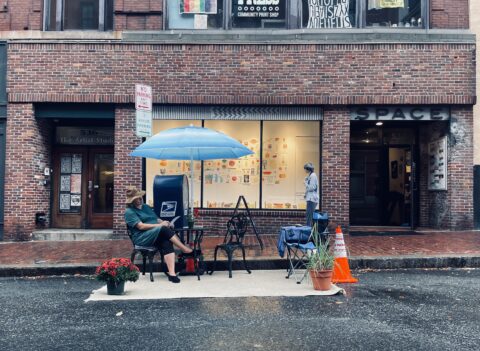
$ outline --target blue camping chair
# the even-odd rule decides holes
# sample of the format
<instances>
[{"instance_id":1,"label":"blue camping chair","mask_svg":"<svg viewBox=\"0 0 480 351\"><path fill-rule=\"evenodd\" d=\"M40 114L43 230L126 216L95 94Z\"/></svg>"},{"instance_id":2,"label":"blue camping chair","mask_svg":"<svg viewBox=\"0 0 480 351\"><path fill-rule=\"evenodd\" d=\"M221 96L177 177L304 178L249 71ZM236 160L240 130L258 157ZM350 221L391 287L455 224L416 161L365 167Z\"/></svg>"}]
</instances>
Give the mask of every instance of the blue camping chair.
<instances>
[{"instance_id":1,"label":"blue camping chair","mask_svg":"<svg viewBox=\"0 0 480 351\"><path fill-rule=\"evenodd\" d=\"M296 279L297 284L300 284L305 278L307 274L307 265L309 253L316 249L312 239L312 227L306 226L294 226L292 227L284 227L281 229L286 231L283 233L284 247L286 248L288 263L287 274L286 278L288 279L293 275ZM313 216L314 226L316 225L322 241L327 240L329 234L328 229L329 218L328 213L315 212Z\"/></svg>"}]
</instances>

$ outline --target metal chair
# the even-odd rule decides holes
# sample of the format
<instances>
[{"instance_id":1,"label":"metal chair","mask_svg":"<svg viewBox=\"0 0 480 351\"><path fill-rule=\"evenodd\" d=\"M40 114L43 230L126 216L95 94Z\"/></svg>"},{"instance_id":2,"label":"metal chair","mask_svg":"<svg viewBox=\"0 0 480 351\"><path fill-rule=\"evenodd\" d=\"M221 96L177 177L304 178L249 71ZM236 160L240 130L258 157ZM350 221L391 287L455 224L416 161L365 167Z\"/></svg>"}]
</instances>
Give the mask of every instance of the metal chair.
<instances>
[{"instance_id":1,"label":"metal chair","mask_svg":"<svg viewBox=\"0 0 480 351\"><path fill-rule=\"evenodd\" d=\"M134 248L131 254L131 260L133 264L135 257L139 252L142 256L143 265L142 268L142 275L145 275L146 269L146 261L148 257L150 277L150 281L152 282L154 281L153 274L153 258L157 252L160 254L162 266L164 262L163 256L157 247L151 246L144 246L136 245L133 241L131 230L127 224L127 232L130 239Z\"/></svg>"},{"instance_id":2,"label":"metal chair","mask_svg":"<svg viewBox=\"0 0 480 351\"><path fill-rule=\"evenodd\" d=\"M235 250L240 249L242 250L243 260L244 266L246 271L250 274L251 272L247 266L245 248L243 243L244 237L248 229L248 225L249 221L248 217L244 214L237 214L230 219L227 223L227 231L224 240L222 244L216 246L214 253L214 261L212 270L208 273L211 275L215 271L217 259L217 254L219 249L225 251L227 255L228 259L229 278L232 278L232 274L233 254Z\"/></svg>"}]
</instances>

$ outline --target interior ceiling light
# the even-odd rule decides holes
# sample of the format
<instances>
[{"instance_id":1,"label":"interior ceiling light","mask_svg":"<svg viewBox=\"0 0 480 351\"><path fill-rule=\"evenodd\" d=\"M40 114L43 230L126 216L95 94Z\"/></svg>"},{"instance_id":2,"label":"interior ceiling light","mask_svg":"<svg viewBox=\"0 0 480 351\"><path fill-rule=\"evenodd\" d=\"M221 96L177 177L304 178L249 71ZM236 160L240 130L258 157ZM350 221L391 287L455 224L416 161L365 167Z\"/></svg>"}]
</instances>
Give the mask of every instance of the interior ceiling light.
<instances>
[{"instance_id":1,"label":"interior ceiling light","mask_svg":"<svg viewBox=\"0 0 480 351\"><path fill-rule=\"evenodd\" d=\"M375 124L378 126L382 126L383 124L384 123L380 121Z\"/></svg>"}]
</instances>

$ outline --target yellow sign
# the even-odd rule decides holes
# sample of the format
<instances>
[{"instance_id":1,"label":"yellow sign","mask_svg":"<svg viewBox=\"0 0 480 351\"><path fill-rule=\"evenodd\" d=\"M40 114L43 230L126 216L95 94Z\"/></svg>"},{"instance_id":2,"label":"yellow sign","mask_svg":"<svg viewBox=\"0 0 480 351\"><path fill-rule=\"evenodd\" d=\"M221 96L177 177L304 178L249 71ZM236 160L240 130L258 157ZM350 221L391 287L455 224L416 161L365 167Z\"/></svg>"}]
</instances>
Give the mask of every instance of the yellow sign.
<instances>
[{"instance_id":1,"label":"yellow sign","mask_svg":"<svg viewBox=\"0 0 480 351\"><path fill-rule=\"evenodd\" d=\"M404 8L404 0L380 0L379 3L379 7L382 8Z\"/></svg>"}]
</instances>

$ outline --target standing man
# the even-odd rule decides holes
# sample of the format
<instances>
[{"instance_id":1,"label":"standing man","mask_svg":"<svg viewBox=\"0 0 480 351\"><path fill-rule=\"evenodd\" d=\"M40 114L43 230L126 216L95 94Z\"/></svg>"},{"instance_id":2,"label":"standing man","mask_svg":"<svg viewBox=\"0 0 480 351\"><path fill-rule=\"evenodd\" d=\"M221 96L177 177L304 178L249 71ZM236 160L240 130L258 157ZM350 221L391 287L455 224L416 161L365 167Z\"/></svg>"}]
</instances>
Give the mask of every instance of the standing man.
<instances>
[{"instance_id":1,"label":"standing man","mask_svg":"<svg viewBox=\"0 0 480 351\"><path fill-rule=\"evenodd\" d=\"M306 178L305 178L304 182L306 189L304 197L306 201L306 226L313 226L313 214L319 202L318 187L318 180L317 176L314 172L314 165L310 162L304 165L304 169L307 174Z\"/></svg>"}]
</instances>

